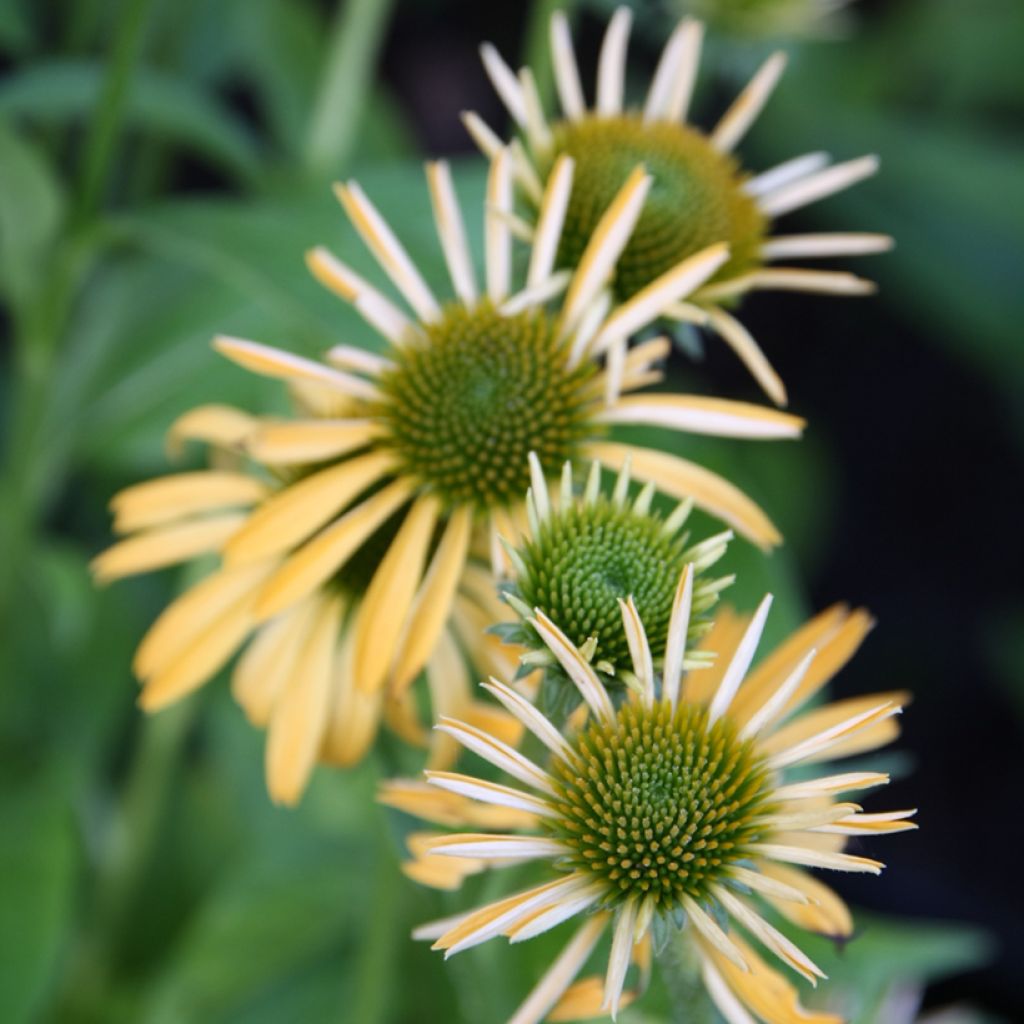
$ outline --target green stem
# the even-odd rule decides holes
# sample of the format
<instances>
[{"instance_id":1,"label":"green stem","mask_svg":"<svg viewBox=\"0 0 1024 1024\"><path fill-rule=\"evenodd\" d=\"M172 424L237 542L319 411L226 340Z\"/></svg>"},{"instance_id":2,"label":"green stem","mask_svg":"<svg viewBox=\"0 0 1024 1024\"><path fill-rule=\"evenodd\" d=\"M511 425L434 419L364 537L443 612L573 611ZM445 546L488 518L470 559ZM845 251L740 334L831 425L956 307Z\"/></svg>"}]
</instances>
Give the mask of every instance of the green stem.
<instances>
[{"instance_id":1,"label":"green stem","mask_svg":"<svg viewBox=\"0 0 1024 1024\"><path fill-rule=\"evenodd\" d=\"M671 1017L673 1024L714 1024L719 1018L701 977L699 955L688 929L674 931L657 956L659 971L670 997Z\"/></svg>"},{"instance_id":2,"label":"green stem","mask_svg":"<svg viewBox=\"0 0 1024 1024\"><path fill-rule=\"evenodd\" d=\"M306 167L316 175L336 173L350 155L383 38L394 0L345 0L337 14L321 83L311 120L304 155Z\"/></svg>"},{"instance_id":3,"label":"green stem","mask_svg":"<svg viewBox=\"0 0 1024 1024\"><path fill-rule=\"evenodd\" d=\"M61 1020L70 1007L85 1008L103 1006L119 953L125 924L138 902L139 890L152 857L167 810L176 771L186 739L201 702L195 698L152 717L144 717L140 736L92 885L87 929L81 936L64 979L55 1017Z\"/></svg>"},{"instance_id":4,"label":"green stem","mask_svg":"<svg viewBox=\"0 0 1024 1024\"><path fill-rule=\"evenodd\" d=\"M141 53L144 27L151 0L125 0L117 22L117 29L95 115L85 146L85 153L73 221L78 225L88 221L96 209L106 182L122 122L130 84Z\"/></svg>"}]
</instances>

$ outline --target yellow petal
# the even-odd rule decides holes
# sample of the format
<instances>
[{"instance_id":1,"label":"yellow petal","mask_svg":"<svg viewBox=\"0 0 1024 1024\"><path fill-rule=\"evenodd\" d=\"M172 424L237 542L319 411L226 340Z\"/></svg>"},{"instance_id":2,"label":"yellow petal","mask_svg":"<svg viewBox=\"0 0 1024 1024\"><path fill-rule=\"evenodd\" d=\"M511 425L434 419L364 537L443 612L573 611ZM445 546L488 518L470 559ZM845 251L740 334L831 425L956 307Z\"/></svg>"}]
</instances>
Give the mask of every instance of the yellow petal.
<instances>
[{"instance_id":1,"label":"yellow petal","mask_svg":"<svg viewBox=\"0 0 1024 1024\"><path fill-rule=\"evenodd\" d=\"M781 536L762 510L736 487L718 475L691 462L665 452L618 443L602 442L589 444L583 451L583 458L595 458L614 472L620 471L629 458L633 475L645 481L654 480L662 492L678 499L692 498L696 504L733 527L760 547L767 549L781 543Z\"/></svg>"},{"instance_id":2,"label":"yellow petal","mask_svg":"<svg viewBox=\"0 0 1024 1024\"><path fill-rule=\"evenodd\" d=\"M421 578L427 550L440 509L439 501L433 496L424 496L415 501L373 577L366 593L360 617L360 627L356 635L354 661L357 684L367 693L381 688L394 660L397 642L405 625L408 612Z\"/></svg>"},{"instance_id":3,"label":"yellow petal","mask_svg":"<svg viewBox=\"0 0 1024 1024\"><path fill-rule=\"evenodd\" d=\"M239 659L232 676L232 694L252 724L260 729L266 727L278 695L291 675L296 661L305 646L310 630L314 623L317 602L315 598L295 606L262 627Z\"/></svg>"},{"instance_id":4,"label":"yellow petal","mask_svg":"<svg viewBox=\"0 0 1024 1024\"><path fill-rule=\"evenodd\" d=\"M246 441L246 449L254 459L268 465L291 465L313 463L337 457L363 447L380 434L382 428L366 419L319 419L262 424L251 432Z\"/></svg>"},{"instance_id":5,"label":"yellow petal","mask_svg":"<svg viewBox=\"0 0 1024 1024\"><path fill-rule=\"evenodd\" d=\"M186 442L192 440L204 442L221 448L232 449L239 447L257 421L253 416L227 405L208 404L190 410L177 418L166 433L166 449L170 458L177 460L183 455Z\"/></svg>"},{"instance_id":6,"label":"yellow petal","mask_svg":"<svg viewBox=\"0 0 1024 1024\"><path fill-rule=\"evenodd\" d=\"M355 507L289 557L268 582L257 605L257 613L261 619L275 615L310 593L338 571L360 546L386 519L406 502L413 487L408 481L398 480Z\"/></svg>"},{"instance_id":7,"label":"yellow petal","mask_svg":"<svg viewBox=\"0 0 1024 1024\"><path fill-rule=\"evenodd\" d=\"M271 490L267 484L249 475L217 470L208 470L169 475L129 487L115 495L110 504L115 514L114 529L123 533L156 526L199 513L249 506L264 498Z\"/></svg>"},{"instance_id":8,"label":"yellow petal","mask_svg":"<svg viewBox=\"0 0 1024 1024\"><path fill-rule=\"evenodd\" d=\"M431 698L432 717L436 720L442 716L463 718L470 705L471 682L467 665L450 633L443 632L427 665L426 675ZM460 745L450 734L439 730L433 730L430 745L430 754L427 765L430 770L450 767L457 759Z\"/></svg>"},{"instance_id":9,"label":"yellow petal","mask_svg":"<svg viewBox=\"0 0 1024 1024\"><path fill-rule=\"evenodd\" d=\"M413 603L407 629L391 679L393 689L400 692L411 683L428 659L448 619L467 554L472 522L472 511L464 505L453 512Z\"/></svg>"},{"instance_id":10,"label":"yellow petal","mask_svg":"<svg viewBox=\"0 0 1024 1024\"><path fill-rule=\"evenodd\" d=\"M255 594L256 588L267 578L272 567L261 564L237 569L221 569L190 588L167 607L154 622L141 641L133 659L133 671L141 678L152 676L191 644L213 621L247 594Z\"/></svg>"},{"instance_id":11,"label":"yellow petal","mask_svg":"<svg viewBox=\"0 0 1024 1024\"><path fill-rule=\"evenodd\" d=\"M331 694L332 672L344 607L340 597L321 600L305 647L275 704L268 728L266 755L266 776L269 795L275 802L293 805L302 796L311 775L326 727Z\"/></svg>"},{"instance_id":12,"label":"yellow petal","mask_svg":"<svg viewBox=\"0 0 1024 1024\"><path fill-rule=\"evenodd\" d=\"M225 562L234 563L256 560L287 551L321 527L391 469L394 464L393 457L387 453L375 452L347 460L316 473L280 491L261 505L249 518L245 525L225 548Z\"/></svg>"},{"instance_id":13,"label":"yellow petal","mask_svg":"<svg viewBox=\"0 0 1024 1024\"><path fill-rule=\"evenodd\" d=\"M116 543L92 560L91 568L98 581L102 583L175 564L217 549L245 522L245 514L230 513L196 519L152 529Z\"/></svg>"},{"instance_id":14,"label":"yellow petal","mask_svg":"<svg viewBox=\"0 0 1024 1024\"><path fill-rule=\"evenodd\" d=\"M381 714L382 694L365 694L355 683L353 667L353 644L355 628L348 628L337 654L333 671L333 692L326 731L323 739L322 752L324 759L341 766L349 766L359 762L372 744L377 734Z\"/></svg>"}]
</instances>

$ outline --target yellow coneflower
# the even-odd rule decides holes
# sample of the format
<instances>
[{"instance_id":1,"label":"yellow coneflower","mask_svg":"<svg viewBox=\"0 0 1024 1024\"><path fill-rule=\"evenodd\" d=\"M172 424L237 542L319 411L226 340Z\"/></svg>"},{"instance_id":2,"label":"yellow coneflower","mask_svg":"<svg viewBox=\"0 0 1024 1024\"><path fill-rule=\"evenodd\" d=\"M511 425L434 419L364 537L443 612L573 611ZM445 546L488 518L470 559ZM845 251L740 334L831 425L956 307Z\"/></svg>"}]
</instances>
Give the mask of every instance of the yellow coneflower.
<instances>
[{"instance_id":1,"label":"yellow coneflower","mask_svg":"<svg viewBox=\"0 0 1024 1024\"><path fill-rule=\"evenodd\" d=\"M666 651L658 641L665 636L680 571L689 564L696 573L688 637L692 644L712 627L706 615L735 576L709 577L705 573L724 556L733 531L727 530L691 544L686 526L693 503L689 499L679 504L664 518L652 506L656 486L649 481L634 498L629 499L630 466L621 469L609 494L602 487L600 465L593 462L581 494L575 495L572 464L565 463L557 493L550 494L537 457L530 455L531 487L527 497L527 525L522 537L506 539L506 549L514 571L502 592L521 620L495 627L507 640L530 650L521 660L525 668L558 666L545 643L528 624L535 615L556 623L598 671L609 678L630 680L628 638L621 626L619 600L631 597L654 639L651 652L659 669ZM706 663L694 653L686 667L695 667Z\"/></svg>"},{"instance_id":2,"label":"yellow coneflower","mask_svg":"<svg viewBox=\"0 0 1024 1024\"><path fill-rule=\"evenodd\" d=\"M354 642L368 615L367 600L381 547L394 537L394 524L366 532L343 517L332 524L337 540L346 529L361 532L362 549L327 579L280 612L265 613L266 587L287 561L295 533L280 534L279 512L290 509L288 530L302 532L320 513L308 502L322 499L323 492L309 496L318 474L297 478L298 467L325 458L346 433L339 423L324 418L319 435L306 424L254 417L226 406L203 406L186 413L169 430L168 448L177 455L186 441L199 440L211 445L213 469L174 474L128 488L114 497L115 531L128 535L95 559L94 572L102 583L218 553L222 564L169 605L148 631L134 656L133 669L143 684L139 705L153 713L188 695L215 674L249 640L233 672L231 691L255 727L267 728L266 770L269 793L277 801L290 804L299 800L318 761L346 767L360 760L374 740L382 716L406 741L431 746L430 762L440 767L451 762L457 746L449 737L430 736L412 706L411 693L363 692L353 671ZM507 613L496 597L487 561L473 555L463 567L443 629L426 658L426 677L434 711L447 707L516 741L519 730L487 704L473 699L467 662L514 668L511 652L483 633L484 626ZM417 599L430 593L426 582L444 569L445 552L453 543L450 531L437 541ZM338 406L334 398L303 384L304 408ZM255 460L266 476L244 470L244 460ZM351 494L362 489L356 476L347 483ZM338 483L332 500L344 500Z\"/></svg>"},{"instance_id":3,"label":"yellow coneflower","mask_svg":"<svg viewBox=\"0 0 1024 1024\"><path fill-rule=\"evenodd\" d=\"M229 444L247 456L253 467L174 476L131 488L114 499L117 530L133 535L99 556L94 567L101 578L126 575L217 551L223 567L169 608L143 643L134 666L145 684L141 703L154 710L204 682L260 627L235 672L235 694L257 724L267 724L270 792L283 801L299 796L320 746L337 751L328 728L333 714L338 729L360 727L360 751L373 734L385 691L394 717L412 730L410 688L447 629L494 624L489 587L466 568L472 542L500 566L504 557L497 536L522 510L531 450L553 475L565 459L585 454L615 468L631 458L634 473L681 497L688 495L764 547L779 537L760 509L727 481L679 457L603 439L614 422L655 423L673 429L755 438L796 437L803 421L762 407L680 394L625 395L660 377L653 364L666 353L664 339L625 352L625 339L702 281L726 258L724 245L698 253L617 308L601 298L602 287L631 232L651 179L635 173L615 197L573 275L552 267L572 178L571 160L562 161L543 204L524 289L512 293L511 164L502 150L491 165L485 218L486 286L479 291L448 169L433 163L427 171L441 245L458 298L441 306L369 199L355 183L338 186L337 194L355 227L409 306L410 314L322 248L308 254L313 275L355 307L389 342L387 357L339 344L323 364L251 341L220 337L214 347L245 368L301 389L307 414L291 421L255 421L236 410L206 409L191 414L175 433ZM553 314L548 306L563 290L567 293Z\"/></svg>"},{"instance_id":4,"label":"yellow coneflower","mask_svg":"<svg viewBox=\"0 0 1024 1024\"><path fill-rule=\"evenodd\" d=\"M724 655L716 668L683 673L694 573L688 566L679 580L667 633L662 671L655 673L651 646L632 600L620 603L636 683L618 703L585 657L556 625L537 616L532 623L579 692L586 715L563 733L515 689L494 679L483 685L550 755L545 767L481 729L446 717L438 727L520 784L508 785L452 772L427 772L428 783L462 798L532 816L533 828L514 832L473 832L426 840L417 851L425 867L443 857L480 863L548 861L551 880L459 917L423 927L418 932L449 956L499 935L520 942L580 915L585 920L511 1020L516 1024L540 1021L552 1010L560 1017L566 998L592 1012L616 1013L631 960L644 955L641 948L656 920L697 955L708 992L730 1024L749 1024L751 1012L769 1024L788 1024L795 1019L834 1024L838 1018L802 1010L795 989L757 954L746 935L812 984L825 975L805 954L761 915L759 900L808 929L835 935L850 934L850 915L836 894L804 870L809 867L878 874L884 866L874 859L841 851L847 838L910 830L912 812L867 813L841 795L885 784L888 776L866 770L786 780L787 770L870 750L892 739L905 694L887 693L827 705L790 718L848 658L870 624L864 615L837 608L818 616L751 672L750 667L771 603L767 596L749 622L723 616L709 639ZM608 928L613 936L603 986L569 987ZM420 805L436 818L436 808L405 783L383 794L384 799L413 811Z\"/></svg>"},{"instance_id":5,"label":"yellow coneflower","mask_svg":"<svg viewBox=\"0 0 1024 1024\"><path fill-rule=\"evenodd\" d=\"M551 23L552 62L563 115L554 121L545 117L530 68L514 73L489 43L481 48L485 69L526 143L512 142L517 184L529 203L538 205L555 166L567 156L576 163L576 186L567 208L557 266L573 266L608 201L635 167L642 164L655 181L635 229L617 264L613 288L620 299L629 299L674 264L716 242L727 242L730 256L688 299L666 309L666 317L707 328L723 337L774 402L786 404L786 388L752 336L727 309L750 290L777 289L857 295L873 291L872 283L846 273L769 265L780 259L844 256L880 252L892 246L889 236L864 232L768 236L774 219L852 185L877 171L877 158L869 156L830 166L826 153L811 152L751 177L732 154L766 103L785 66L784 53L770 57L708 135L685 121L695 81L703 27L689 18L680 23L665 47L642 108L628 108L624 102L626 51L632 16L628 8L619 8L609 23L600 56L594 107L586 106L566 16L556 12ZM467 113L464 122L484 153L496 153L500 139L476 114Z\"/></svg>"}]
</instances>

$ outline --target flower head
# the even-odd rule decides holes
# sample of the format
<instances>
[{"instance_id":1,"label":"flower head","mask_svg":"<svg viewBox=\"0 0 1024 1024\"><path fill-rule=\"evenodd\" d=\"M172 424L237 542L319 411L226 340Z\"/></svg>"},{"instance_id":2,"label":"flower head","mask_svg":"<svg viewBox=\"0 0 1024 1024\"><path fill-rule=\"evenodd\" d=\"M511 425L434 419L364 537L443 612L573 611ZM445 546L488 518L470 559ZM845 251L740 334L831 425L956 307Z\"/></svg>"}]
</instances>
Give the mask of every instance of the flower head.
<instances>
[{"instance_id":1,"label":"flower head","mask_svg":"<svg viewBox=\"0 0 1024 1024\"><path fill-rule=\"evenodd\" d=\"M771 603L766 597L750 621L720 614L707 644L718 644L724 656L715 668L682 673L694 570L686 567L673 605L662 672L653 672L651 647L633 606L623 603L623 626L632 637L632 670L640 686L615 696L580 653L557 626L544 630L545 640L582 695L587 715L562 734L518 691L493 679L484 687L536 737L549 756L546 767L468 724L445 718L439 727L517 782L510 786L450 772L427 772L430 784L464 799L510 810L521 819L506 833L473 832L432 838L419 853L425 865L443 858L549 863L549 880L480 909L420 930L449 956L500 934L520 942L581 914L585 919L562 955L515 1016L517 1024L540 1020L563 999L580 999L580 989L570 984L607 928L613 935L601 1006L615 1015L629 967L656 922L696 950L709 992L729 1022L749 1021L748 1010L770 1024L799 1018L834 1023L830 1015L805 1015L791 986L760 957L744 934L811 983L824 976L815 963L762 916L761 902L809 930L848 936L852 927L845 906L829 888L806 872L808 867L879 874L882 863L842 851L846 838L907 830L912 812L865 813L846 794L887 783L887 775L862 771L785 779L788 770L872 749L892 739L905 694L879 694L799 712L854 650L871 623L867 616L836 607L816 618L753 670L749 670ZM410 809L430 803L405 789L399 802ZM533 815L533 829L522 828L522 813Z\"/></svg>"},{"instance_id":2,"label":"flower head","mask_svg":"<svg viewBox=\"0 0 1024 1024\"><path fill-rule=\"evenodd\" d=\"M478 286L447 166L430 164L428 178L440 243L457 298L440 304L388 225L356 183L337 186L338 196L353 224L405 302L402 307L321 247L307 257L312 274L361 313L390 345L385 357L340 344L321 363L252 341L220 336L216 350L251 372L286 382L301 400L295 419L256 418L234 409L207 406L186 415L172 430L178 442L192 437L233 453L233 466L175 475L130 488L114 498L115 530L130 535L96 558L95 573L109 580L214 553L221 567L168 608L145 637L135 662L146 709L161 708L204 683L249 639L235 672L234 692L256 724L268 727L268 776L273 796L291 802L301 794L317 757L357 760L373 737L381 713L405 736L422 734L410 686L440 648L457 640L470 656L485 644L488 657L508 658L494 638L479 640L482 629L504 617L481 559L505 568L498 537L521 515L531 450L552 475L566 459L586 455L615 468L632 457L635 474L702 505L764 547L780 539L765 513L727 481L677 456L605 440L612 423L655 423L671 429L757 438L796 437L803 421L762 407L681 394L631 395L660 376L654 365L667 351L662 338L625 353L625 337L706 279L727 256L721 245L697 254L618 307L601 297L603 285L633 228L651 179L637 173L616 194L573 274L553 269L572 177L571 160L561 162L542 206L524 287L512 292L511 162L503 149L491 165L485 218L486 282ZM431 673L437 710L457 699L442 683L450 674Z\"/></svg>"},{"instance_id":3,"label":"flower head","mask_svg":"<svg viewBox=\"0 0 1024 1024\"><path fill-rule=\"evenodd\" d=\"M724 555L733 531L728 530L692 544L686 527L693 502L684 500L665 518L651 506L656 487L650 481L632 500L629 496L630 472L628 463L619 473L610 492L602 488L600 464L592 463L582 494L575 495L571 463L564 464L559 490L550 496L537 459L531 456L532 484L527 500L528 528L521 540L507 548L515 573L506 586L505 597L520 617L520 622L501 625L500 633L537 653L523 658L525 667L558 665L540 634L528 623L536 616L544 624L555 623L608 681L623 673L629 678L631 635L624 629L620 606L629 599L650 632L654 665L659 669L666 654L664 642L680 575L686 564L693 567L695 582L687 640L691 645L712 626L705 614L735 577L708 577L705 572ZM691 654L689 667L703 664Z\"/></svg>"},{"instance_id":4,"label":"flower head","mask_svg":"<svg viewBox=\"0 0 1024 1024\"><path fill-rule=\"evenodd\" d=\"M873 291L871 283L846 273L768 266L778 259L827 257L879 252L891 247L888 236L864 233L770 236L775 218L848 187L875 172L878 160L866 157L830 166L825 153L807 153L751 178L732 152L756 119L782 74L786 58L779 52L769 58L711 132L706 134L685 120L695 80L702 38L702 25L690 19L682 21L667 43L642 108L630 108L624 100L626 50L633 14L623 6L610 20L600 55L594 107L586 105L566 17L556 12L551 23L552 58L562 117L549 120L543 111L530 68L514 73L489 43L482 48L485 69L527 144L513 143L517 181L527 201L536 204L560 159L573 159L577 182L568 203L557 266L573 266L608 201L635 168L642 166L654 181L636 226L617 264L613 285L617 297L627 300L676 263L714 243L729 245L729 256L687 300L674 303L663 312L667 318L707 328L724 338L775 403L786 403L785 387L753 338L727 309L749 290L772 288L854 295ZM493 153L500 140L476 114L466 114L466 125L483 151Z\"/></svg>"}]
</instances>

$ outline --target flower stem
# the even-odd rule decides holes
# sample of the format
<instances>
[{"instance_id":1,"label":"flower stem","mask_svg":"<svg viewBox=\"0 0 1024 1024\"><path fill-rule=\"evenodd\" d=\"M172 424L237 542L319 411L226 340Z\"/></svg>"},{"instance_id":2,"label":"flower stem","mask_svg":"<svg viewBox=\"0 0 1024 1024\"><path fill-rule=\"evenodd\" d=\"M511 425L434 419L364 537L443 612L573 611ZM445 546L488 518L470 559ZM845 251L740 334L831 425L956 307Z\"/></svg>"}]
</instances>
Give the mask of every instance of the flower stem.
<instances>
[{"instance_id":1,"label":"flower stem","mask_svg":"<svg viewBox=\"0 0 1024 1024\"><path fill-rule=\"evenodd\" d=\"M701 978L699 957L688 928L674 933L656 955L659 971L670 997L671 1017L673 1024L715 1024L718 1018L714 1007Z\"/></svg>"}]
</instances>

